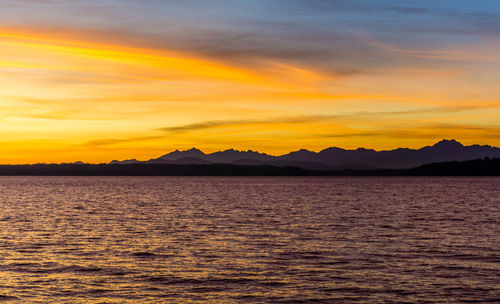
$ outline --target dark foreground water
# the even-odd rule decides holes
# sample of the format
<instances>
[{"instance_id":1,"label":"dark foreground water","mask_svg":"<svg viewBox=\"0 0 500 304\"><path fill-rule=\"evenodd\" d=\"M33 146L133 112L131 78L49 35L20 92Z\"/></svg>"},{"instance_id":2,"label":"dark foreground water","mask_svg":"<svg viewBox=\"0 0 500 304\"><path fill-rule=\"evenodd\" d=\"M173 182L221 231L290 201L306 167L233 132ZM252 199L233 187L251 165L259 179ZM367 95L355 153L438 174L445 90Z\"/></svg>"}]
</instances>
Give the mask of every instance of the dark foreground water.
<instances>
[{"instance_id":1,"label":"dark foreground water","mask_svg":"<svg viewBox=\"0 0 500 304\"><path fill-rule=\"evenodd\" d=\"M500 302L500 178L313 178L119 177L0 177L0 301L19 303L422 303Z\"/></svg>"}]
</instances>

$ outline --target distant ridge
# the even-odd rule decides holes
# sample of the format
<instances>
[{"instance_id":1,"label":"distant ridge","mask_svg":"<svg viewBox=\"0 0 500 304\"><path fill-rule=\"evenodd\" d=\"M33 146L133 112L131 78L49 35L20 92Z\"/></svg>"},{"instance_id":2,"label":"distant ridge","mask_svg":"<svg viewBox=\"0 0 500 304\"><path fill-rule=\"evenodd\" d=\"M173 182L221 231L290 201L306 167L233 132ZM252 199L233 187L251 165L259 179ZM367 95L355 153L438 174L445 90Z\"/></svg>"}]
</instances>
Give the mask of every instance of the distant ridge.
<instances>
[{"instance_id":1,"label":"distant ridge","mask_svg":"<svg viewBox=\"0 0 500 304\"><path fill-rule=\"evenodd\" d=\"M432 145L417 149L400 148L392 150L378 151L371 149L360 148L353 150L344 149L336 147L330 147L319 152L315 152L303 149L279 156L275 156L250 150L246 151L240 151L232 149L207 154L198 149L194 148L184 151L175 150L158 158L145 161L130 160L122 161L114 161L109 164L222 164L247 165L266 165L282 167L295 167L308 170L343 170L406 169L432 163L454 161L463 161L476 159L500 157L500 148L484 145L474 145L466 146L453 139L449 140L444 139Z\"/></svg>"},{"instance_id":2,"label":"distant ridge","mask_svg":"<svg viewBox=\"0 0 500 304\"><path fill-rule=\"evenodd\" d=\"M364 169L352 170L348 169L328 170L309 170L288 166L256 165L216 164L148 164L144 163L126 164L87 164L77 163L55 164L15 165L0 165L0 175L5 176L112 176L500 176L500 158L486 158L481 159L462 161L453 161L428 164L409 169Z\"/></svg>"}]
</instances>

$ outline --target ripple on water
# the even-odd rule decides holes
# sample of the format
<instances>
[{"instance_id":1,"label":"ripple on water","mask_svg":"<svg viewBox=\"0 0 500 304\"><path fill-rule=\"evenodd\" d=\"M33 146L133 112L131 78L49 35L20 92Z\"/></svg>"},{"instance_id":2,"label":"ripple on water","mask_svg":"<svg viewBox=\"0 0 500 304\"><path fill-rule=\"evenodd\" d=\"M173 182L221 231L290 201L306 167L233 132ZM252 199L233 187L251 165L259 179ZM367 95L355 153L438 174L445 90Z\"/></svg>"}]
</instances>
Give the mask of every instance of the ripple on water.
<instances>
[{"instance_id":1,"label":"ripple on water","mask_svg":"<svg viewBox=\"0 0 500 304\"><path fill-rule=\"evenodd\" d=\"M500 302L498 276L500 272L499 231L500 206L496 198L500 197L500 178L268 178L156 177L0 177L0 301L12 303L281 303L488 303Z\"/></svg>"}]
</instances>

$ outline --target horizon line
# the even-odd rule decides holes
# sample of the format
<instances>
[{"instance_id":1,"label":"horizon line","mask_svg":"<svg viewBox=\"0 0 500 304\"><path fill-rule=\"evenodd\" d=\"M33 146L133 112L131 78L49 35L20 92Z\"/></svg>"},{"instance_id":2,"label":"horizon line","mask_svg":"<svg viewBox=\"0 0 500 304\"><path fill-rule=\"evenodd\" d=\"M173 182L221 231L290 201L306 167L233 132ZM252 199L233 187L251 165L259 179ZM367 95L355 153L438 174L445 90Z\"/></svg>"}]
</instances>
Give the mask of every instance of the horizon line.
<instances>
[{"instance_id":1,"label":"horizon line","mask_svg":"<svg viewBox=\"0 0 500 304\"><path fill-rule=\"evenodd\" d=\"M198 148L194 147L183 150L175 149L156 157L142 160L134 158L129 158L121 160L114 159L104 162L85 162L80 160L61 162L44 162L22 163L0 163L0 165L37 165L44 164L48 165L57 164L78 164L76 163L95 165L104 164L108 164L114 161L135 161L142 162L156 159L175 152L186 152L192 150L197 150L206 155L213 154L219 152L231 151L232 150L238 152L254 152L274 157L280 157L295 152L301 151L303 150L315 153L319 153L322 151L333 148L341 149L346 151L367 150L377 152L395 151L400 149L413 150L419 150L427 147L431 147L443 142L455 142L464 147L477 146L499 148L488 144L480 144L464 145L458 140L452 138L450 139L444 138L429 145L427 145L417 148L400 147L389 149L378 150L369 148L361 147L351 149L334 146L330 146L319 150L310 150L306 148L301 148L297 150L294 150L277 155L250 149L246 150L240 150L232 148L210 152L205 152Z\"/></svg>"}]
</instances>

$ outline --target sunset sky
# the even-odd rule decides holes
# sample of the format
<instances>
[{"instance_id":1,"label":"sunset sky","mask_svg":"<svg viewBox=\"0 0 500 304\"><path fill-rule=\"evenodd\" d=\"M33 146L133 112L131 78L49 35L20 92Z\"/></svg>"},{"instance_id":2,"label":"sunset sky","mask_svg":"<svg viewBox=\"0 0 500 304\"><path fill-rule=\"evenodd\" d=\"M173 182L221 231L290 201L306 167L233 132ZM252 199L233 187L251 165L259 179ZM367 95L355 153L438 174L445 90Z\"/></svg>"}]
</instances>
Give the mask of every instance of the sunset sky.
<instances>
[{"instance_id":1,"label":"sunset sky","mask_svg":"<svg viewBox=\"0 0 500 304\"><path fill-rule=\"evenodd\" d=\"M445 138L454 138L465 144L500 144L500 1L438 0L419 1L325 0L168 1L164 0L0 0L0 163L68 162L72 161L103 162L133 158L143 160L159 156L173 150L195 147L207 152L232 148L281 154L302 148L317 151L328 147L390 149L401 147L419 148Z\"/></svg>"}]
</instances>

